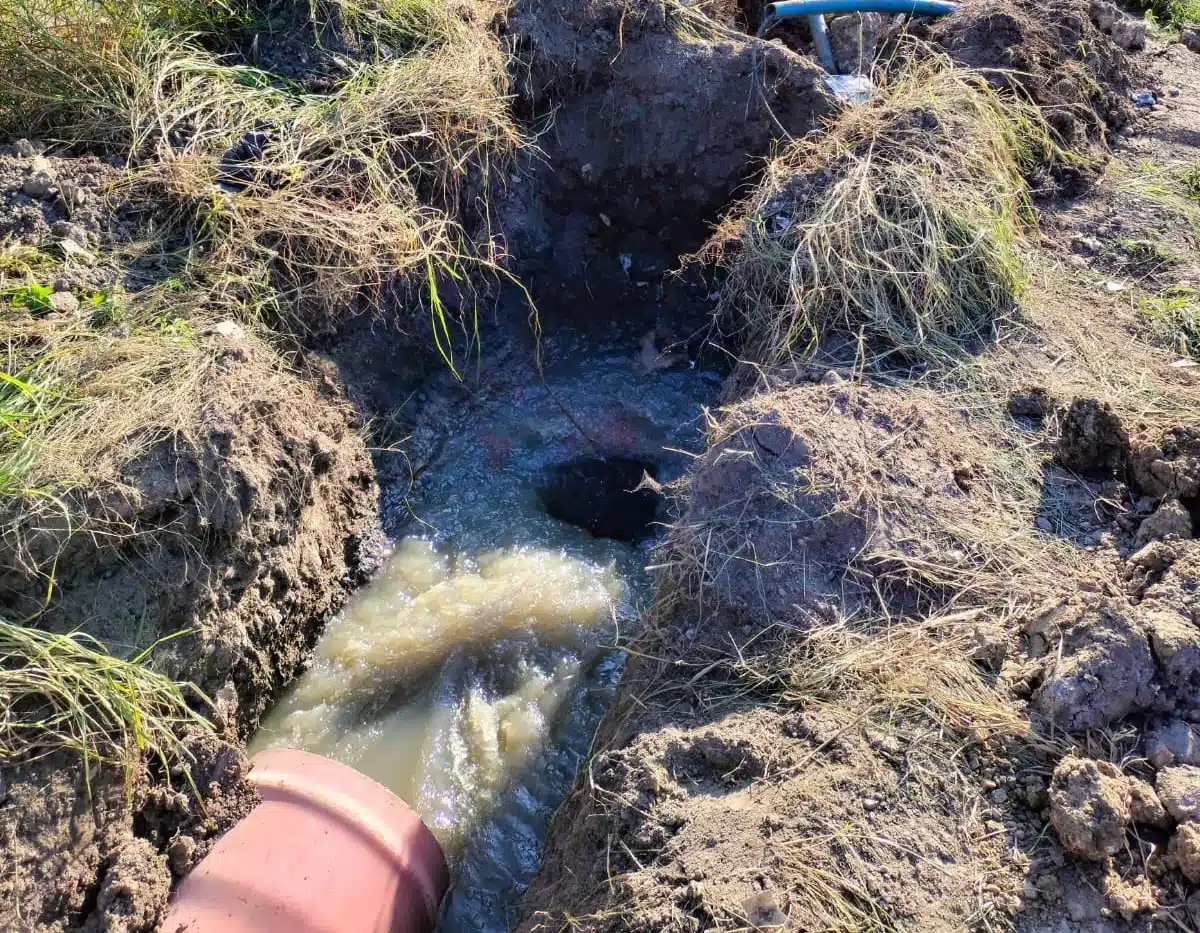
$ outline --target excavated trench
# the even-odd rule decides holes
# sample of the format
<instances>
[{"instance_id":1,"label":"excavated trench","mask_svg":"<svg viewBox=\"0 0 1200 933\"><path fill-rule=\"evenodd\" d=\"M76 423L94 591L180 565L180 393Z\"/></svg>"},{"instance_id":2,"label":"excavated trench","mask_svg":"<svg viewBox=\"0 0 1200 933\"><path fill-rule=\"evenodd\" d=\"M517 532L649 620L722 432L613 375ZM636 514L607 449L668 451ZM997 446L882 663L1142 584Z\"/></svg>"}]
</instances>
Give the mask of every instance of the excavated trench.
<instances>
[{"instance_id":1,"label":"excavated trench","mask_svg":"<svg viewBox=\"0 0 1200 933\"><path fill-rule=\"evenodd\" d=\"M274 746L298 747L334 757L383 783L412 805L438 836L455 870L456 884L444 908L441 930L507 931L512 907L536 870L550 819L567 792L621 674L620 638L638 628L651 599L647 553L669 510L655 484L679 477L703 443L702 409L722 382L719 372L681 360L669 370L647 369L635 334L599 345L582 337L559 340L548 351L542 378L529 355L516 351L485 364L481 383L461 401L452 382L435 379L414 413L414 457L428 456L415 483L399 482L384 490L384 525L397 531L386 568L327 627L310 666L268 715L251 744L251 752Z\"/></svg>"},{"instance_id":2,"label":"excavated trench","mask_svg":"<svg viewBox=\"0 0 1200 933\"><path fill-rule=\"evenodd\" d=\"M463 382L444 372L417 390L388 380L388 350L374 357L376 375L363 379L364 348L344 338L338 357L344 375L390 420L410 427L400 462L382 457L382 519L395 544L386 568L327 627L308 670L267 715L250 751L283 744L329 755L382 782L413 806L439 838L453 866L454 886L442 909L442 931L507 931L538 864L552 817L575 778L622 672L621 638L639 628L652 600L648 553L671 513L660 487L683 475L704 444L704 407L716 397L724 376L699 354L717 285L702 274L676 275L682 256L700 247L771 147L776 130L764 109L747 106L752 65L748 42L683 43L649 3L635 16L620 2L549 11L541 0L518 3L509 20L510 37L533 61L518 96L530 119L553 112L553 127L539 142L544 154L514 175L493 208L516 274L538 303L546 333L536 347L529 338L526 306L501 310ZM766 55L774 110L799 136L831 110L831 102L811 61L777 48Z\"/></svg>"}]
</instances>

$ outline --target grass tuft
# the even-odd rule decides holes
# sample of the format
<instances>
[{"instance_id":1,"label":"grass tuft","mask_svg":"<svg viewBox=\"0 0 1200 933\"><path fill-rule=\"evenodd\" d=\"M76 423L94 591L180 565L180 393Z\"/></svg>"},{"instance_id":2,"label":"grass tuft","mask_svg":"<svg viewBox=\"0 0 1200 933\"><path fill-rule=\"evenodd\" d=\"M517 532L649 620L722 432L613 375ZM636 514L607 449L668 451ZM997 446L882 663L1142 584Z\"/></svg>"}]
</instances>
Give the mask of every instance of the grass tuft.
<instances>
[{"instance_id":1,"label":"grass tuft","mask_svg":"<svg viewBox=\"0 0 1200 933\"><path fill-rule=\"evenodd\" d=\"M1126 165L1115 169L1120 179L1118 183L1120 190L1146 198L1173 212L1188 222L1196 236L1200 236L1200 163L1185 163L1169 166L1163 166L1148 160L1133 166Z\"/></svg>"},{"instance_id":2,"label":"grass tuft","mask_svg":"<svg viewBox=\"0 0 1200 933\"><path fill-rule=\"evenodd\" d=\"M1185 27L1200 25L1200 0L1149 0L1144 5L1157 23L1178 29Z\"/></svg>"},{"instance_id":3,"label":"grass tuft","mask_svg":"<svg viewBox=\"0 0 1200 933\"><path fill-rule=\"evenodd\" d=\"M1034 105L998 94L978 73L954 68L937 56L909 67L890 87L863 106L846 111L820 136L798 141L768 165L765 180L700 255L725 265L730 275L715 313L723 331L738 335L755 359L774 364L846 341L872 354L938 362L960 355L964 347L992 334L999 321L1016 314L1026 282L1022 256L1022 226L1031 213L1024 173L1059 155L1044 121Z\"/></svg>"},{"instance_id":4,"label":"grass tuft","mask_svg":"<svg viewBox=\"0 0 1200 933\"><path fill-rule=\"evenodd\" d=\"M0 618L0 758L40 757L65 748L80 753L87 760L124 763L133 755L150 756L170 767L186 764L189 754L179 732L186 725L212 730L207 720L189 706L185 687L154 671L145 663L153 647L126 661L108 654L100 643L85 634L61 635L16 625ZM196 699L208 702L197 688L186 686Z\"/></svg>"},{"instance_id":5,"label":"grass tuft","mask_svg":"<svg viewBox=\"0 0 1200 933\"><path fill-rule=\"evenodd\" d=\"M1188 286L1174 286L1159 296L1143 299L1139 309L1165 344L1182 355L1200 360L1200 293Z\"/></svg>"}]
</instances>

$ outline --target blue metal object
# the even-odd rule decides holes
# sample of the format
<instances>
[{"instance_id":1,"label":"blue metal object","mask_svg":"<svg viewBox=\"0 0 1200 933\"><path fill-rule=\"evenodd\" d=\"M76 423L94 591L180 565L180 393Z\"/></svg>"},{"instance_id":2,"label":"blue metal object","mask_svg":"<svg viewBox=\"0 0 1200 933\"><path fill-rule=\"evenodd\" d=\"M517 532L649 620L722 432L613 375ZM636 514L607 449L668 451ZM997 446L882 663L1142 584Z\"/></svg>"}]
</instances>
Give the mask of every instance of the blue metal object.
<instances>
[{"instance_id":1,"label":"blue metal object","mask_svg":"<svg viewBox=\"0 0 1200 933\"><path fill-rule=\"evenodd\" d=\"M764 15L780 18L790 18L860 12L871 12L928 16L938 16L950 14L957 9L959 3L949 0L780 0L765 6Z\"/></svg>"}]
</instances>

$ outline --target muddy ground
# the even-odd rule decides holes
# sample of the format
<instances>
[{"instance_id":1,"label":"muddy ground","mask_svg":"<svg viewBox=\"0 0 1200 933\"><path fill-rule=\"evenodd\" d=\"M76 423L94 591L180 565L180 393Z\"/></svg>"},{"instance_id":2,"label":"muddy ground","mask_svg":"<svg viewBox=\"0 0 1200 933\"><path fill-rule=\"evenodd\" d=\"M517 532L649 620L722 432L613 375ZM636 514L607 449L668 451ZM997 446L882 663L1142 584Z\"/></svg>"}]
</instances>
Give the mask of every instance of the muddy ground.
<instances>
[{"instance_id":1,"label":"muddy ground","mask_svg":"<svg viewBox=\"0 0 1200 933\"><path fill-rule=\"evenodd\" d=\"M1139 298L1195 278L1197 237L1175 213L1131 193L1118 176L1095 167L1033 180L1041 199L1028 328L980 352L976 365L1002 393L866 376L850 367L736 368L711 426L711 448L674 492L680 519L660 549L658 605L572 796L554 821L544 866L513 920L523 930L1112 928L1200 925L1200 808L1200 618L1197 614L1200 383L1138 314ZM0 928L16 930L153 931L171 886L252 803L241 744L277 691L300 671L322 624L372 568L379 541L377 474L391 485L411 463L377 448L404 440L412 430L402 402L436 367L394 320L355 321L292 354L264 399L257 344L216 332L204 432L163 441L79 502L109 533L74 536L41 515L37 532L0 546L0 610L61 631L83 628L128 649L189 628L156 662L217 696L215 736L193 736L195 787L149 766L84 773L70 755L0 767ZM749 8L726 6L717 31L695 33L673 5L521 1L496 28L518 54L516 107L543 149L495 195L497 226L547 325L605 329L614 318L672 330L694 358L717 281L708 270L669 275L747 188L781 133L752 93ZM1196 162L1200 145L1200 56L1152 36L1143 49L1103 4L969 0L960 14L915 30L959 61L1031 93L1063 141L1112 162ZM0 239L55 248L66 258L54 291L63 297L112 284L131 266L81 261L79 250L111 257L154 209L105 197L120 162L13 141L0 160ZM797 137L837 112L801 31L786 32L758 61L774 116ZM532 353L521 297L501 291L484 340ZM1154 90L1155 105L1135 108L1129 91ZM46 564L54 562L57 584L46 607ZM1174 260L1135 244L1163 241ZM897 39L882 23L880 49Z\"/></svg>"}]
</instances>

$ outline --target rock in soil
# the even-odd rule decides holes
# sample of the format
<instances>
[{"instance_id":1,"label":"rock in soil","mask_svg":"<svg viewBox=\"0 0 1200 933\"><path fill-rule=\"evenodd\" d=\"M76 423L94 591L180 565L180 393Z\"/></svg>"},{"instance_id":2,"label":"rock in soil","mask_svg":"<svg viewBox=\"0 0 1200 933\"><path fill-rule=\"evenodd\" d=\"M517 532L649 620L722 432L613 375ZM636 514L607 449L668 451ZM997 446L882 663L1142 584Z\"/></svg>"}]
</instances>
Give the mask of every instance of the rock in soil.
<instances>
[{"instance_id":1,"label":"rock in soil","mask_svg":"<svg viewBox=\"0 0 1200 933\"><path fill-rule=\"evenodd\" d=\"M1170 693L1177 701L1191 706L1200 705L1200 631L1191 620L1172 607L1162 605L1156 600L1149 600L1143 607L1140 616L1161 670L1162 677Z\"/></svg>"},{"instance_id":2,"label":"rock in soil","mask_svg":"<svg viewBox=\"0 0 1200 933\"><path fill-rule=\"evenodd\" d=\"M1200 765L1200 736L1193 727L1182 719L1173 719L1156 725L1148 732L1145 742L1145 757L1158 770L1175 764L1190 765Z\"/></svg>"},{"instance_id":3,"label":"rock in soil","mask_svg":"<svg viewBox=\"0 0 1200 933\"><path fill-rule=\"evenodd\" d=\"M1200 816L1200 767L1179 765L1162 769L1157 775L1156 784L1157 794L1172 817L1180 823L1195 822Z\"/></svg>"},{"instance_id":4,"label":"rock in soil","mask_svg":"<svg viewBox=\"0 0 1200 933\"><path fill-rule=\"evenodd\" d=\"M1120 420L1108 404L1089 398L1075 398L1063 419L1057 453L1058 460L1066 468L1080 474L1099 474L1110 475L1124 468L1129 455L1129 437Z\"/></svg>"},{"instance_id":5,"label":"rock in soil","mask_svg":"<svg viewBox=\"0 0 1200 933\"><path fill-rule=\"evenodd\" d=\"M1172 826L1173 820L1151 785L1145 781L1131 776L1128 780L1130 789L1130 812L1133 823L1161 828Z\"/></svg>"},{"instance_id":6,"label":"rock in soil","mask_svg":"<svg viewBox=\"0 0 1200 933\"><path fill-rule=\"evenodd\" d=\"M1133 441L1130 462L1131 483L1144 495L1158 498L1173 497L1190 498L1200 495L1200 428L1181 426L1166 432L1156 440L1139 436Z\"/></svg>"},{"instance_id":7,"label":"rock in soil","mask_svg":"<svg viewBox=\"0 0 1200 933\"><path fill-rule=\"evenodd\" d=\"M1157 671L1147 638L1133 622L1127 609L1112 600L1095 607L1075 607L1063 622L1061 630L1061 652L1049 661L1049 672L1034 698L1036 709L1068 731L1105 727L1132 712L1149 707L1156 695L1152 682Z\"/></svg>"},{"instance_id":8,"label":"rock in soil","mask_svg":"<svg viewBox=\"0 0 1200 933\"><path fill-rule=\"evenodd\" d=\"M1196 883L1200 883L1200 824L1191 823L1179 826L1169 845L1169 855L1175 859L1181 872L1190 880Z\"/></svg>"},{"instance_id":9,"label":"rock in soil","mask_svg":"<svg viewBox=\"0 0 1200 933\"><path fill-rule=\"evenodd\" d=\"M1130 783L1121 772L1110 763L1086 759L1066 758L1055 768L1050 789L1051 820L1065 849L1078 857L1091 860L1102 860L1123 849L1126 832L1132 820Z\"/></svg>"},{"instance_id":10,"label":"rock in soil","mask_svg":"<svg viewBox=\"0 0 1200 933\"><path fill-rule=\"evenodd\" d=\"M1177 498L1170 498L1162 503L1151 516L1147 517L1138 528L1135 541L1136 546L1140 548L1149 542L1171 538L1190 539L1193 535L1193 521L1190 513Z\"/></svg>"},{"instance_id":11,"label":"rock in soil","mask_svg":"<svg viewBox=\"0 0 1200 933\"><path fill-rule=\"evenodd\" d=\"M830 43L840 74L870 73L878 46L884 22L883 16L878 13L853 13L827 18L827 27Z\"/></svg>"},{"instance_id":12,"label":"rock in soil","mask_svg":"<svg viewBox=\"0 0 1200 933\"><path fill-rule=\"evenodd\" d=\"M1191 51L1196 53L1200 53L1200 29L1192 28L1181 29L1180 42Z\"/></svg>"}]
</instances>

